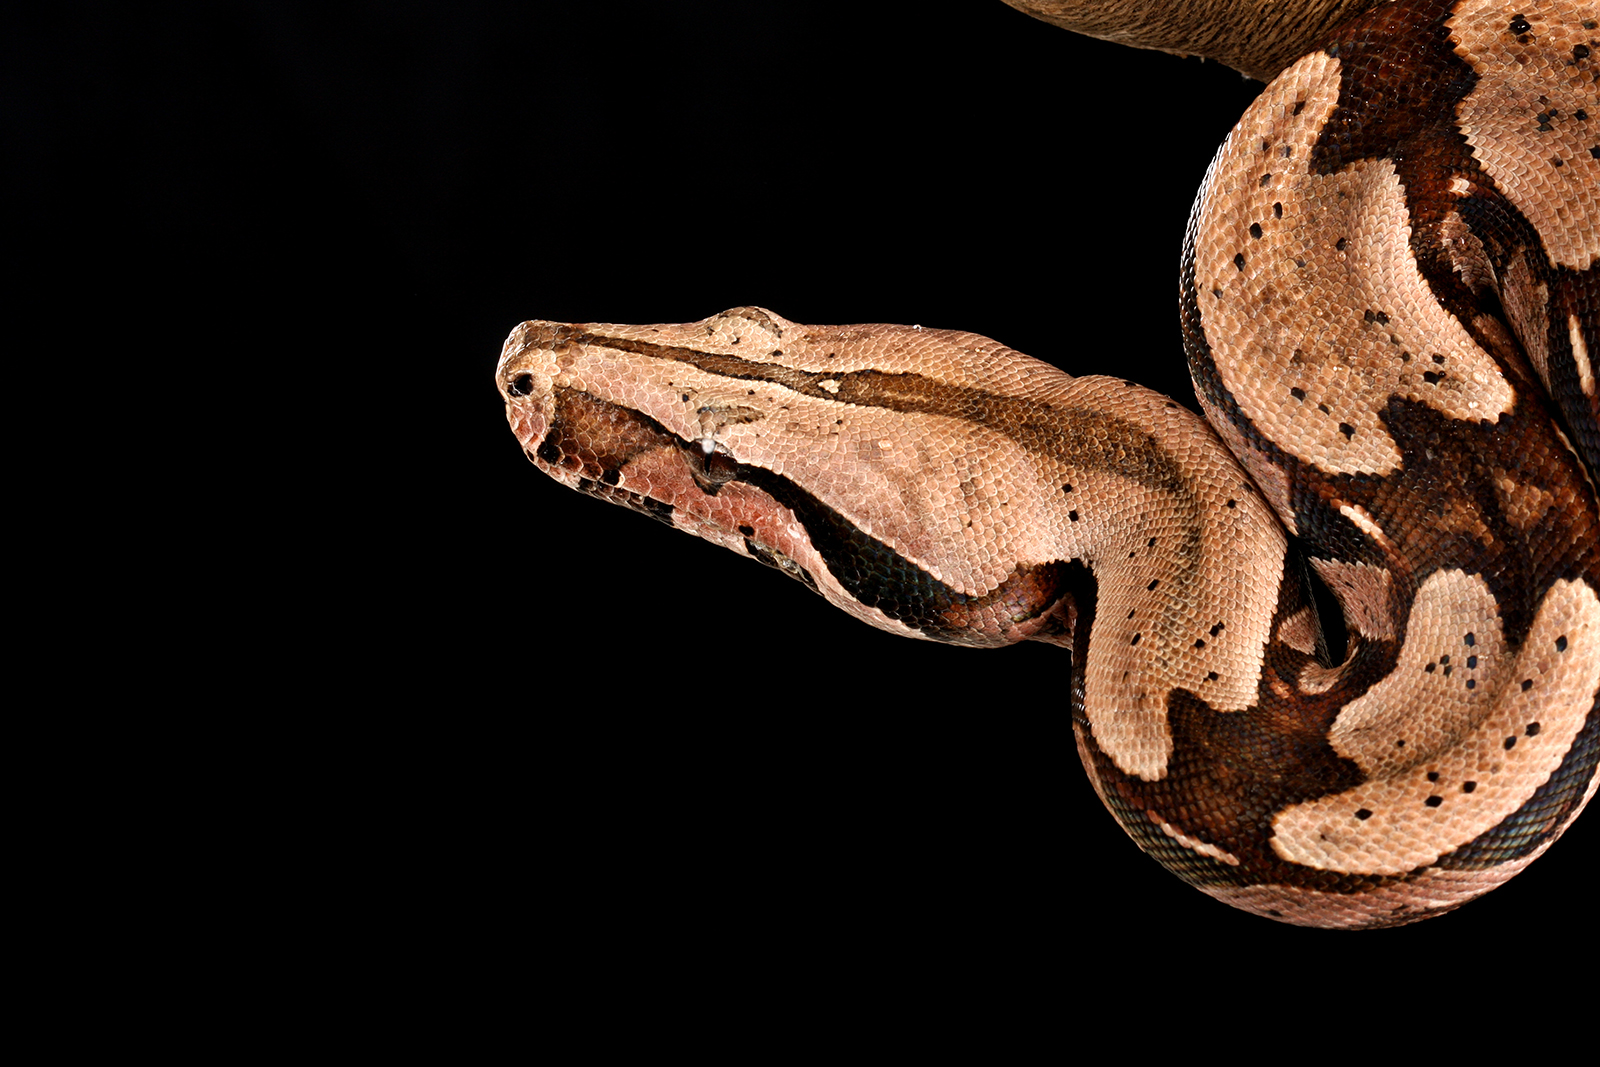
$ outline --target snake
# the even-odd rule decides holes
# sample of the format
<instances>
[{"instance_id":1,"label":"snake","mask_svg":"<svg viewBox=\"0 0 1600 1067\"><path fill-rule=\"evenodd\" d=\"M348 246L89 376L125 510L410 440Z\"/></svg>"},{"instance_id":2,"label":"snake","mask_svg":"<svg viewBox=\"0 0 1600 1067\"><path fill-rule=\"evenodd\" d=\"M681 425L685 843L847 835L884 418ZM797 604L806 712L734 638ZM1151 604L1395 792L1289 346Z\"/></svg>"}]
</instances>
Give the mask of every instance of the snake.
<instances>
[{"instance_id":1,"label":"snake","mask_svg":"<svg viewBox=\"0 0 1600 1067\"><path fill-rule=\"evenodd\" d=\"M1600 5L1580 0L1395 0L1329 26L1302 20L1314 40L1293 63L1263 48L1233 64L1271 81L1224 141L1198 193L1181 254L1178 325L1202 414L1123 378L1072 375L975 333L892 324L806 326L755 306L678 324L522 322L503 344L495 379L519 447L550 478L782 570L851 616L894 634L980 648L1037 640L1060 648L1077 752L1098 796L1137 846L1184 881L1225 904L1284 923L1345 929L1402 926L1450 911L1519 874L1574 822L1600 783L1600 514L1593 475L1600 452L1600 91ZM1119 35L1143 46L1199 52L1193 39Z\"/></svg>"}]
</instances>

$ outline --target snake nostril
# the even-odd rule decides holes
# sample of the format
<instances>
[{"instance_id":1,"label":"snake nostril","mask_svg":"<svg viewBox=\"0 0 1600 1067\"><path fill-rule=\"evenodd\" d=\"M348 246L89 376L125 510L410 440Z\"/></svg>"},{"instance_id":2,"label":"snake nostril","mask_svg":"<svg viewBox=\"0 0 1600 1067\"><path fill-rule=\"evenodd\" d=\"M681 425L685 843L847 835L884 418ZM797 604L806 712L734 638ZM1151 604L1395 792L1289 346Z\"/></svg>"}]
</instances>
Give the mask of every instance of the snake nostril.
<instances>
[{"instance_id":1,"label":"snake nostril","mask_svg":"<svg viewBox=\"0 0 1600 1067\"><path fill-rule=\"evenodd\" d=\"M509 382L509 391L513 394L519 396L529 396L533 391L533 380L531 374L524 373L516 376Z\"/></svg>"}]
</instances>

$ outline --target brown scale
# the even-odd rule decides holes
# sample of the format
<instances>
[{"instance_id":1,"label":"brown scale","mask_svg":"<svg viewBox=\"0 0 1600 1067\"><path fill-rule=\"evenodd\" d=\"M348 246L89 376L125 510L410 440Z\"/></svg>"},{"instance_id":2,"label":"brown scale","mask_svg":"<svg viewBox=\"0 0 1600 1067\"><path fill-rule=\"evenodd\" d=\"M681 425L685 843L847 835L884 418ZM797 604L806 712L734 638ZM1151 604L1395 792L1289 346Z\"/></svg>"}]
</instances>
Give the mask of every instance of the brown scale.
<instances>
[{"instance_id":1,"label":"brown scale","mask_svg":"<svg viewBox=\"0 0 1600 1067\"><path fill-rule=\"evenodd\" d=\"M1275 82L1251 112L1225 149L1192 226L1184 317L1198 388L1270 495L1274 490L1315 557L1379 564L1398 597L1401 617L1418 628L1446 602L1438 595L1415 599L1441 566L1471 574L1450 597L1477 597L1505 628L1506 655L1533 642L1530 633L1564 580L1595 583L1594 495L1583 472L1549 426L1552 417L1532 389L1534 374L1495 303L1460 265L1477 259L1479 279L1501 276L1539 246L1539 235L1475 162L1450 117L1476 83L1448 40L1446 4L1387 7ZM1393 733L1380 742L1345 741L1376 752L1418 751L1403 714L1368 712L1351 694L1411 668L1404 644L1362 644L1334 689L1351 720ZM1270 303L1248 294L1294 292L1297 272L1360 258L1365 274L1345 288L1331 270L1307 299L1343 342L1271 329L1298 316L1294 308L1240 315L1228 309ZM1391 204L1390 233L1410 225L1409 249L1426 296L1362 291L1372 278L1391 277L1371 250L1382 243L1360 233L1367 202ZM1592 777L1594 754L1581 741L1594 729L1591 700L1578 699L1565 713L1575 760L1588 766L1570 781ZM1440 352L1418 344L1442 335L1408 328L1407 302L1426 311L1436 304L1454 319L1456 336ZM1411 834L1399 856L1425 855L1433 842L1472 850L1460 826L1435 825ZM1384 811L1411 825L1421 822L1394 806L1443 800L1423 780L1391 789ZM1271 248L1285 198L1292 219L1301 211L1318 219L1299 247ZM1483 725L1494 695L1486 686L1462 712L1460 729ZM1513 827L1514 817L1485 836L1515 833L1530 856L1552 838ZM1292 119L1321 107L1312 140L1291 121L1273 124L1273 106ZM1361 851L1360 833L1324 822L1323 838L1351 838L1346 855ZM1303 431L1310 401L1322 412L1321 437L1305 439ZM1341 388L1338 374L1367 375L1368 387ZM1423 32L1401 36L1400 26L1420 14ZM1271 381L1275 357L1292 386ZM1358 806L1359 823L1376 825L1373 810Z\"/></svg>"},{"instance_id":2,"label":"brown scale","mask_svg":"<svg viewBox=\"0 0 1600 1067\"><path fill-rule=\"evenodd\" d=\"M1567 440L1594 456L1595 213L1599 151L1582 158L1594 77L1592 3L1559 2L1515 18L1493 5L1426 0L1380 6L1282 74L1247 112L1217 158L1192 219L1182 269L1182 325L1197 389L1215 432L1170 401L1119 379L1073 378L978 335L891 325L804 326L752 307L681 325L523 324L507 340L498 374L510 421L527 454L548 474L792 573L848 613L894 633L980 646L1038 639L1070 648L1074 735L1095 789L1138 844L1185 880L1229 904L1285 921L1322 926L1390 926L1445 911L1505 881L1549 846L1593 794L1600 743L1600 527L1593 486ZM1340 601L1349 632L1334 657L1316 619L1311 574ZM1567 423L1564 439L1536 383L1549 383Z\"/></svg>"}]
</instances>

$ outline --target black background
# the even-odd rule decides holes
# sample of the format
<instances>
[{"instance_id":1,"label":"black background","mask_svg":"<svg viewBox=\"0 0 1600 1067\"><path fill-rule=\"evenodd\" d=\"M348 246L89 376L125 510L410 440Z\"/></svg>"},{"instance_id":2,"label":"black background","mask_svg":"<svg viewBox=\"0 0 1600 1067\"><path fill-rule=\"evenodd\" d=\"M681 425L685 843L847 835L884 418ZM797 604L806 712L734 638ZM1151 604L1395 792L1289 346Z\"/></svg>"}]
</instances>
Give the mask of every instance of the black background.
<instances>
[{"instance_id":1,"label":"black background","mask_svg":"<svg viewBox=\"0 0 1600 1067\"><path fill-rule=\"evenodd\" d=\"M157 17L89 5L37 16L9 46L24 181L72 204L71 224L97 235L41 260L70 266L84 302L122 309L122 321L207 391L191 418L196 449L236 458L218 491L261 496L235 533L248 564L291 573L260 605L290 600L295 632L275 677L306 671L305 744L293 758L349 847L335 866L396 893L424 928L444 913L513 942L588 943L597 955L670 972L676 959L713 957L751 974L793 959L889 974L1045 971L1051 1001L1093 966L1199 961L1350 977L1406 960L1426 971L1518 974L1562 958L1595 929L1586 874L1594 833L1582 824L1521 878L1452 916L1397 931L1344 935L1282 927L1211 902L1141 857L1089 790L1072 745L1062 654L1044 645L980 652L894 638L845 617L780 574L557 486L528 465L506 427L491 377L501 341L518 321L683 322L749 302L805 323L900 322L975 330L1076 373L1116 373L1193 401L1184 376L1176 309L1178 255L1190 204L1212 154L1259 86L1220 66L1079 39L995 3L962 5L750 4L225 4Z\"/></svg>"}]
</instances>

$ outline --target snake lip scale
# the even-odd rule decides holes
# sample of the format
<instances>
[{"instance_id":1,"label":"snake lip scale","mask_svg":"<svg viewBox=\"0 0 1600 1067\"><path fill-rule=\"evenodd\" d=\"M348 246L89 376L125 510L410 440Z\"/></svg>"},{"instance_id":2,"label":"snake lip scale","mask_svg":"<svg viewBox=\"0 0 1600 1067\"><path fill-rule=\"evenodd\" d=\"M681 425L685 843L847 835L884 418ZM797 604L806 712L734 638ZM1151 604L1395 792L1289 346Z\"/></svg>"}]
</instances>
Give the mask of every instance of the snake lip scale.
<instances>
[{"instance_id":1,"label":"snake lip scale","mask_svg":"<svg viewBox=\"0 0 1600 1067\"><path fill-rule=\"evenodd\" d=\"M505 343L497 375L513 431L532 462L557 480L780 568L856 618L894 633L978 647L1032 640L1058 645L1071 665L1070 702L1079 755L1100 798L1141 848L1190 884L1225 903L1284 922L1347 928L1394 926L1441 914L1506 881L1550 847L1593 795L1600 752L1600 525L1591 475L1600 447L1592 351L1600 351L1600 108L1596 5L1569 1L1511 13L1496 3L1420 0L1381 6L1344 26L1276 77L1222 145L1196 201L1182 257L1180 322L1204 421L1162 396L1117 378L1073 377L976 334L881 324L805 327L762 308L737 308L693 323L648 325L523 323ZM1343 623L1314 607L1323 590L1337 599Z\"/></svg>"}]
</instances>

